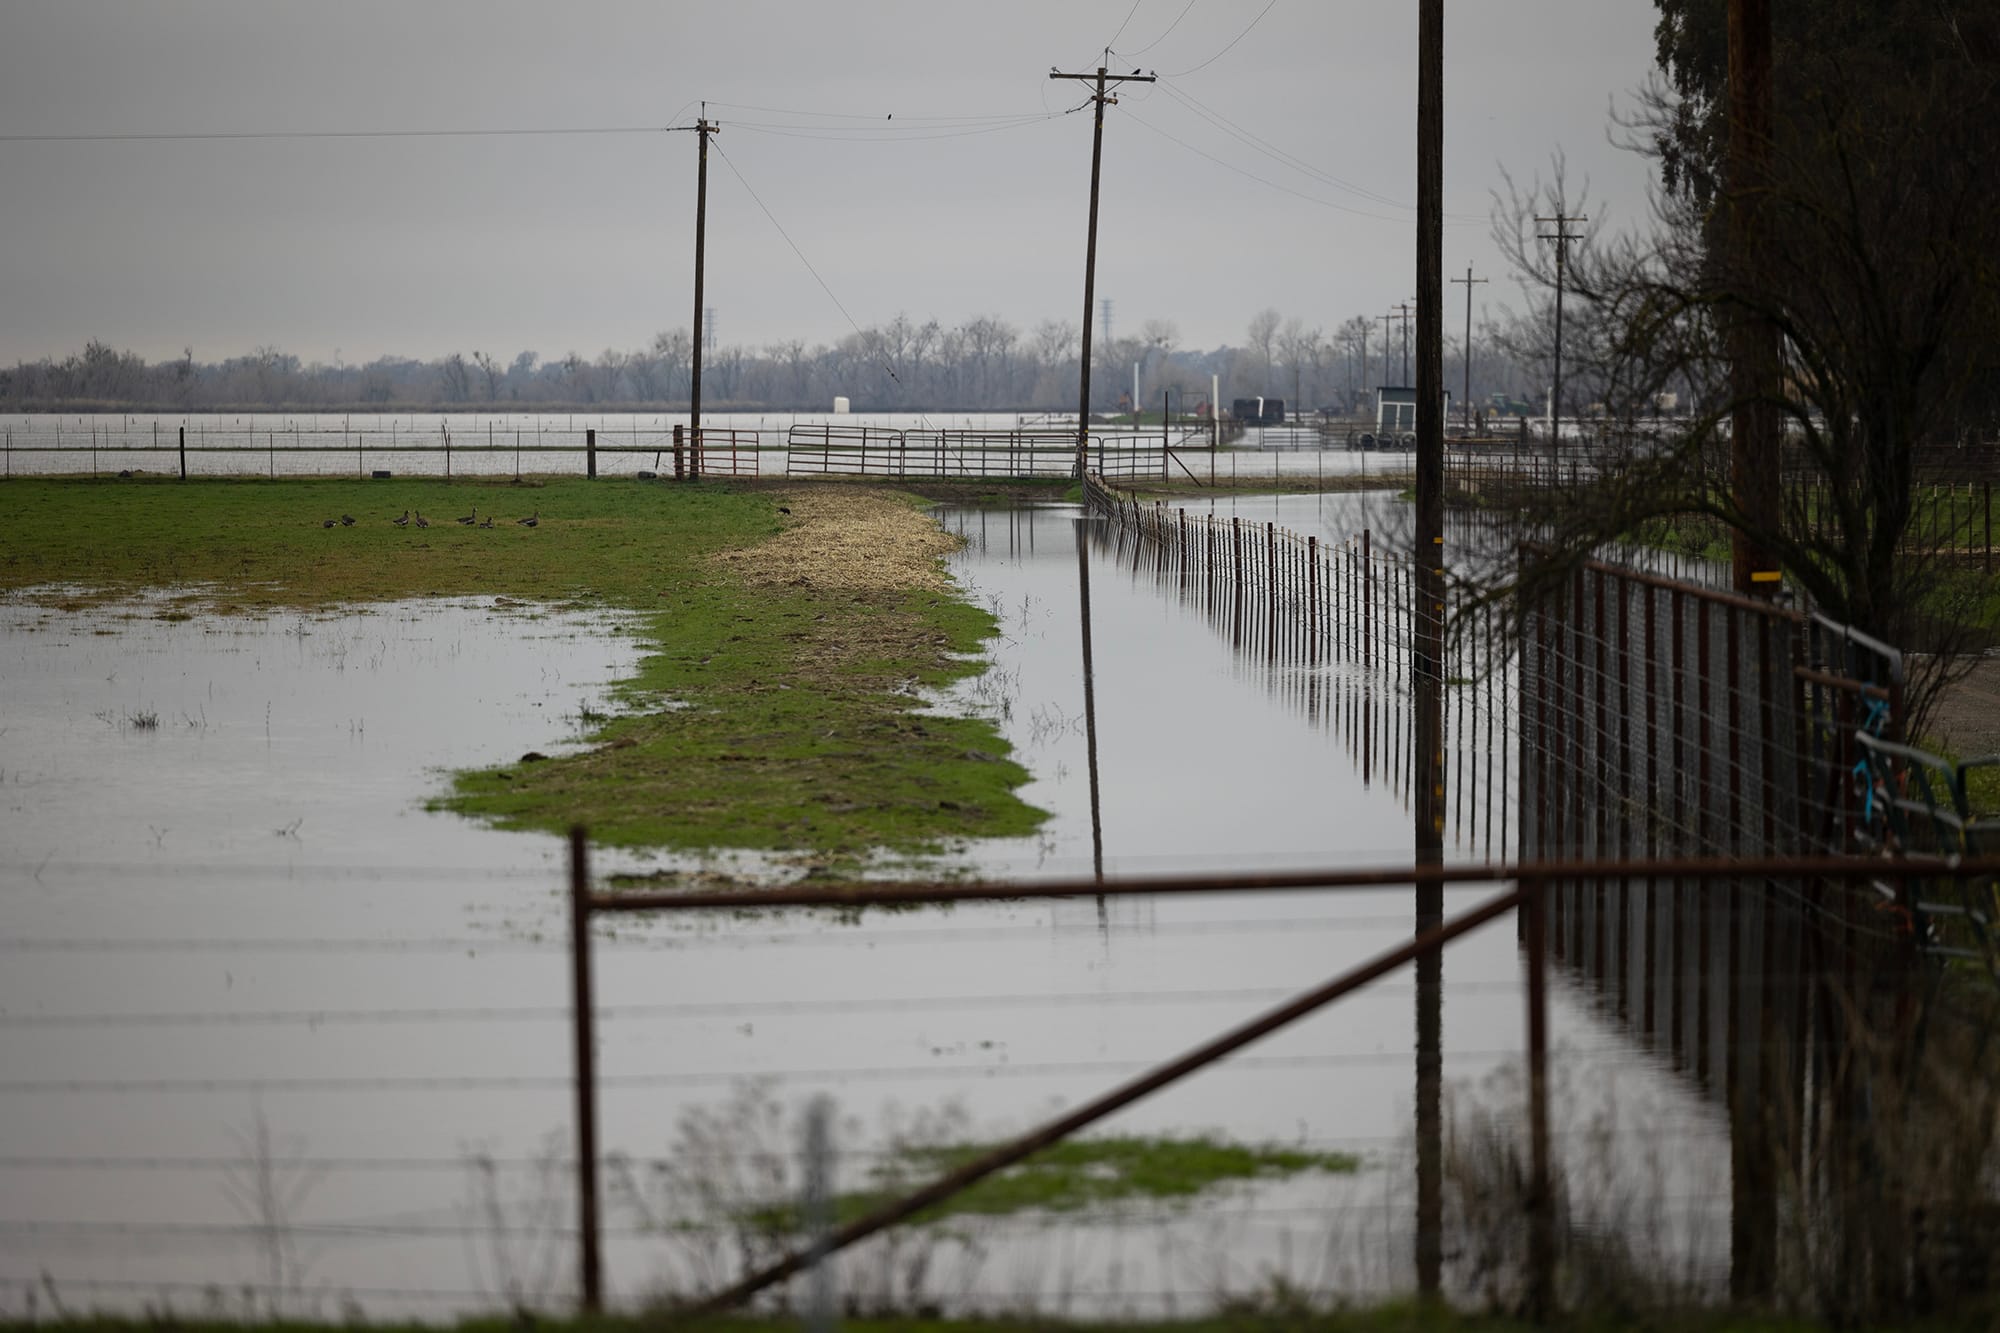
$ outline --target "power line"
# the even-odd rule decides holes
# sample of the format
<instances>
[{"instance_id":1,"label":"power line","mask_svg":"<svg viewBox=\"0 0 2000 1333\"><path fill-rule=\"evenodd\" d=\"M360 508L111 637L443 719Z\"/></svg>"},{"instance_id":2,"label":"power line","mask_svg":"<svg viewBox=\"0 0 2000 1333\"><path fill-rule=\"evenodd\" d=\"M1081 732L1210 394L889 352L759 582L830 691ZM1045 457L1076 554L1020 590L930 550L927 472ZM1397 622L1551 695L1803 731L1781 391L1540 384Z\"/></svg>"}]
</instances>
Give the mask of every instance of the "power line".
<instances>
[{"instance_id":1,"label":"power line","mask_svg":"<svg viewBox=\"0 0 2000 1333\"><path fill-rule=\"evenodd\" d=\"M1255 134L1214 108L1163 78L1160 85L1176 100L1226 134L1258 152L1319 182L1393 208L1414 212L1414 206L1398 199L1347 180L1308 161ZM1448 213L1444 216L1457 221L1484 221L1484 216L1465 213Z\"/></svg>"},{"instance_id":2,"label":"power line","mask_svg":"<svg viewBox=\"0 0 2000 1333\"><path fill-rule=\"evenodd\" d=\"M1410 218L1384 215L1322 198L1269 179L1205 151L1132 113L1128 113L1128 119L1190 152L1232 172L1310 203L1354 216L1408 226ZM1468 222L1457 222L1452 225L1472 225Z\"/></svg>"},{"instance_id":3,"label":"power line","mask_svg":"<svg viewBox=\"0 0 2000 1333\"><path fill-rule=\"evenodd\" d=\"M185 141L380 139L472 137L532 137L651 134L667 132L668 126L627 126L617 126L372 130L65 133L37 134L0 134L0 142L162 142Z\"/></svg>"},{"instance_id":4,"label":"power line","mask_svg":"<svg viewBox=\"0 0 2000 1333\"><path fill-rule=\"evenodd\" d=\"M1142 0L1134 0L1125 17L1111 38L1105 45L1105 51L1109 52L1137 12Z\"/></svg>"},{"instance_id":5,"label":"power line","mask_svg":"<svg viewBox=\"0 0 2000 1333\"><path fill-rule=\"evenodd\" d=\"M1270 0L1264 8L1235 38L1209 58L1186 70L1177 72L1167 77L1176 78L1181 77L1204 68L1227 53L1255 28L1276 4L1278 0Z\"/></svg>"},{"instance_id":6,"label":"power line","mask_svg":"<svg viewBox=\"0 0 2000 1333\"><path fill-rule=\"evenodd\" d=\"M829 142L916 142L963 138L1002 132L1048 121L1074 112L1075 107L1069 111L1040 113L977 127L928 130L920 128L907 132L880 124L865 128L794 126L779 123L731 121L730 128L768 135Z\"/></svg>"},{"instance_id":7,"label":"power line","mask_svg":"<svg viewBox=\"0 0 2000 1333\"><path fill-rule=\"evenodd\" d=\"M1173 32L1192 9L1198 0L1188 0L1187 4L1173 21L1159 36L1145 46L1129 52L1112 52L1127 58L1135 57L1151 50Z\"/></svg>"},{"instance_id":8,"label":"power line","mask_svg":"<svg viewBox=\"0 0 2000 1333\"><path fill-rule=\"evenodd\" d=\"M718 143L715 150L759 208L847 321L857 335L862 335L863 331L851 313L782 225ZM895 379L893 369L884 364L885 370Z\"/></svg>"},{"instance_id":9,"label":"power line","mask_svg":"<svg viewBox=\"0 0 2000 1333\"><path fill-rule=\"evenodd\" d=\"M882 122L892 118L894 114L825 112L750 104L735 104L710 100L709 106L771 114L832 119ZM941 116L904 116L905 121L919 124L946 123L990 122L1040 118L1043 112L1021 111ZM732 119L731 126L743 123Z\"/></svg>"}]
</instances>

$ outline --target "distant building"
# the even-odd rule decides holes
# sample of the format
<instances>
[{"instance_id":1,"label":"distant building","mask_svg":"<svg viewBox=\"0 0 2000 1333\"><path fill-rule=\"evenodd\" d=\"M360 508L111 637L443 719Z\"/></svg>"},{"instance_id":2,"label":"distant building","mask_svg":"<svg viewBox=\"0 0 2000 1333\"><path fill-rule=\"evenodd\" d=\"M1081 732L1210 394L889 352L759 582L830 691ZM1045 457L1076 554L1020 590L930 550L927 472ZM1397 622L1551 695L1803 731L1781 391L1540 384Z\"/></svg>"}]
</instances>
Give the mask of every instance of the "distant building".
<instances>
[{"instance_id":1,"label":"distant building","mask_svg":"<svg viewBox=\"0 0 2000 1333\"><path fill-rule=\"evenodd\" d=\"M1286 421L1284 400L1280 398L1235 398L1232 403L1232 417L1242 424L1265 426L1282 424Z\"/></svg>"},{"instance_id":2,"label":"distant building","mask_svg":"<svg viewBox=\"0 0 2000 1333\"><path fill-rule=\"evenodd\" d=\"M1377 389L1377 415L1376 434L1382 443L1400 443L1413 446L1415 442L1417 397L1416 388L1407 386L1383 386ZM1443 392L1443 413L1446 420L1450 417L1451 397L1448 390Z\"/></svg>"}]
</instances>

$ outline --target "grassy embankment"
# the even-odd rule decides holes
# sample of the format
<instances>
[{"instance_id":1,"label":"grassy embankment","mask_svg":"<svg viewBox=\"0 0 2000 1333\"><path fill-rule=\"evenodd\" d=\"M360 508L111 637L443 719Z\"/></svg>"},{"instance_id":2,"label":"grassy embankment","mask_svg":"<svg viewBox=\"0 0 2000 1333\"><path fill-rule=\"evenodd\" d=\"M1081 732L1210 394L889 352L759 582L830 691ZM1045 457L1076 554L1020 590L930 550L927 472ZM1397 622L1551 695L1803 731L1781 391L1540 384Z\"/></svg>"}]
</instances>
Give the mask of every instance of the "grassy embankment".
<instances>
[{"instance_id":1,"label":"grassy embankment","mask_svg":"<svg viewBox=\"0 0 2000 1333\"><path fill-rule=\"evenodd\" d=\"M442 806L518 828L557 829L583 821L601 842L635 846L796 850L836 862L877 848L925 854L965 838L1026 833L1043 817L1012 794L1026 776L989 722L923 716L911 687L940 685L979 669L955 656L977 650L993 620L946 590L752 585L721 558L779 537L788 522L773 491L744 486L562 480L536 485L433 480L111 481L12 479L0 488L0 590L65 584L48 602L72 606L112 600L143 589L183 589L157 613L252 612L430 596L476 595L636 611L648 655L623 692L627 709L600 724L585 753L460 775ZM460 526L451 520L473 508L501 516L493 530ZM429 530L396 527L389 520L408 508L433 519ZM321 525L344 512L358 519L353 527ZM533 530L512 521L534 511L541 519Z\"/></svg>"}]
</instances>

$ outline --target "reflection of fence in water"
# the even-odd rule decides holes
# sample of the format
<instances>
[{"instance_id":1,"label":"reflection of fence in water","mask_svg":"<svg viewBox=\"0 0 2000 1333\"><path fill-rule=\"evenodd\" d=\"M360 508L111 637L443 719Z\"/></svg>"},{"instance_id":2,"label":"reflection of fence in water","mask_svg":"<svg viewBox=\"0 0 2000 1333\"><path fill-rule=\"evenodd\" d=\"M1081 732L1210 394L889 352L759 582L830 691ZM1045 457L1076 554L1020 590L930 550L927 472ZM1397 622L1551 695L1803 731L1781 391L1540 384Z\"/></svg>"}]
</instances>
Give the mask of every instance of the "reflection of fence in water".
<instances>
[{"instance_id":1,"label":"reflection of fence in water","mask_svg":"<svg viewBox=\"0 0 2000 1333\"><path fill-rule=\"evenodd\" d=\"M1368 530L1343 543L1327 543L1265 523L1249 523L1139 503L1091 478L1086 487L1091 508L1111 520L1091 536L1116 563L1153 578L1205 618L1245 663L1263 667L1268 689L1314 724L1341 734L1365 784L1384 783L1406 804L1411 800L1413 573L1410 559L1378 550ZM1443 717L1447 807L1452 835L1463 843L1480 840L1485 854L1505 857L1514 779L1513 692L1505 611L1487 602L1467 602L1453 613L1445 642Z\"/></svg>"}]
</instances>

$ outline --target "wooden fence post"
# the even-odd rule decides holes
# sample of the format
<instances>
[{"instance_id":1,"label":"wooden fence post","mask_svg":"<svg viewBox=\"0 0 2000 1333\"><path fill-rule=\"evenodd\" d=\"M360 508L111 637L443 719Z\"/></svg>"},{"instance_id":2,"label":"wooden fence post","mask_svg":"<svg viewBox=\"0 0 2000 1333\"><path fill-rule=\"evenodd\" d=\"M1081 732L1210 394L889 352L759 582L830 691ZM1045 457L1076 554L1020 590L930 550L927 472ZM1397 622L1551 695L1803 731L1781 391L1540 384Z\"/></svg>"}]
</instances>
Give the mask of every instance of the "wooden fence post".
<instances>
[{"instance_id":1,"label":"wooden fence post","mask_svg":"<svg viewBox=\"0 0 2000 1333\"><path fill-rule=\"evenodd\" d=\"M569 837L575 1103L577 1148L576 1175L580 1248L579 1273L583 1309L596 1314L602 1307L601 1261L598 1230L594 1021L590 935L590 911L586 832L580 824L571 828Z\"/></svg>"},{"instance_id":2,"label":"wooden fence post","mask_svg":"<svg viewBox=\"0 0 2000 1333\"><path fill-rule=\"evenodd\" d=\"M596 448L596 428L586 428L586 454L587 478L594 479L597 475Z\"/></svg>"}]
</instances>

